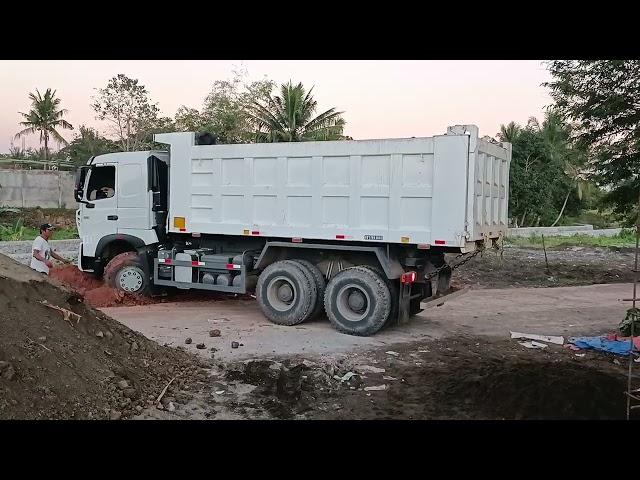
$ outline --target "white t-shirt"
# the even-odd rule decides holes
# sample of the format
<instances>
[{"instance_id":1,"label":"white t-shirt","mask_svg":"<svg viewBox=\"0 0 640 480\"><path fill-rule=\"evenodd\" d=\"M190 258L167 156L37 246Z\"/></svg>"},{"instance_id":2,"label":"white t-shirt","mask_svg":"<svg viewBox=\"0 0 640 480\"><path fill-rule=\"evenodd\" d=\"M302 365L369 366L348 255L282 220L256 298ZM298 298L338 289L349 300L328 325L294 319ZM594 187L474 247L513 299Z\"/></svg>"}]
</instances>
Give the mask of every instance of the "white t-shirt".
<instances>
[{"instance_id":1,"label":"white t-shirt","mask_svg":"<svg viewBox=\"0 0 640 480\"><path fill-rule=\"evenodd\" d=\"M47 260L49 260L51 255L51 248L47 241L43 238L41 236L37 236L34 240L32 247L32 256L30 266L34 270L48 274L49 272L49 267L43 262L33 257L33 250L38 250L41 255Z\"/></svg>"}]
</instances>

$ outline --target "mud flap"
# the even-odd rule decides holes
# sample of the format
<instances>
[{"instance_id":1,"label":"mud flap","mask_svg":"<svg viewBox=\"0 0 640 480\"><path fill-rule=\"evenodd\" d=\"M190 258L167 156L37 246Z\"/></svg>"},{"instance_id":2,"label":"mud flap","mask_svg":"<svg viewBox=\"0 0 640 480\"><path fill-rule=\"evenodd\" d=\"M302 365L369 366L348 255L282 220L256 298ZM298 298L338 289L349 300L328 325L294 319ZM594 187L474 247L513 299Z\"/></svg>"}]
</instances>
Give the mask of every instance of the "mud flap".
<instances>
[{"instance_id":1,"label":"mud flap","mask_svg":"<svg viewBox=\"0 0 640 480\"><path fill-rule=\"evenodd\" d=\"M410 313L411 283L400 284L400 285L398 299L398 315L397 324L400 325L406 324L409 321Z\"/></svg>"}]
</instances>

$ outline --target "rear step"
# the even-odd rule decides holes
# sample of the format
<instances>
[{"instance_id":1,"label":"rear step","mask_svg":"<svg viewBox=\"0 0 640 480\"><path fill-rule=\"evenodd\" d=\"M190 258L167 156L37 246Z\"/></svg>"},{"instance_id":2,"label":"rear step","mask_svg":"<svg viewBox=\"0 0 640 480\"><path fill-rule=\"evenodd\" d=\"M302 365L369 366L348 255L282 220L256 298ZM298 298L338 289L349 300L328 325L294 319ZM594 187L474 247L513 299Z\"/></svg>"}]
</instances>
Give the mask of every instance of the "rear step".
<instances>
[{"instance_id":1,"label":"rear step","mask_svg":"<svg viewBox=\"0 0 640 480\"><path fill-rule=\"evenodd\" d=\"M430 298L420 303L420 308L424 309L443 305L447 301L465 294L471 290L470 286L457 289L450 288L447 293Z\"/></svg>"}]
</instances>

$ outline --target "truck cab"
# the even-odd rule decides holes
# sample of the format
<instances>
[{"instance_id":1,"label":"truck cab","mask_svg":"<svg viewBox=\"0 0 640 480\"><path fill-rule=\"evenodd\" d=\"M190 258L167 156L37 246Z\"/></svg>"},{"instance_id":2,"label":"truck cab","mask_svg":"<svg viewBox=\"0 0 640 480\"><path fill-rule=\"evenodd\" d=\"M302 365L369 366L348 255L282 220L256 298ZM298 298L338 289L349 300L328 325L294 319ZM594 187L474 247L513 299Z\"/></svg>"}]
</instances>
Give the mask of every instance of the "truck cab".
<instances>
[{"instance_id":1,"label":"truck cab","mask_svg":"<svg viewBox=\"0 0 640 480\"><path fill-rule=\"evenodd\" d=\"M164 237L168 199L168 168L169 156L168 152L153 151L125 152L107 154L93 157L77 171L74 195L79 205L76 215L76 219L81 243L78 258L78 267L84 271L89 271L101 275L106 264L117 255L123 252L143 249L147 246L156 244Z\"/></svg>"}]
</instances>

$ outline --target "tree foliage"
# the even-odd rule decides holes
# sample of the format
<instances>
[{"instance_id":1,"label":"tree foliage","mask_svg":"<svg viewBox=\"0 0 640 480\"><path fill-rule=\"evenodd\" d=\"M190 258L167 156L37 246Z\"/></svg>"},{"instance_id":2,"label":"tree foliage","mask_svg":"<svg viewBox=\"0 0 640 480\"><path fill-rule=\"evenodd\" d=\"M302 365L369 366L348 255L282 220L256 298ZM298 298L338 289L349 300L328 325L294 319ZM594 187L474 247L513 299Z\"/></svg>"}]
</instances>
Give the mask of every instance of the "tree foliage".
<instances>
[{"instance_id":1,"label":"tree foliage","mask_svg":"<svg viewBox=\"0 0 640 480\"><path fill-rule=\"evenodd\" d=\"M100 135L98 131L92 128L84 126L80 126L79 131L69 144L62 149L59 153L66 158L77 165L85 164L87 160L93 156L119 151L120 148L118 144Z\"/></svg>"},{"instance_id":2,"label":"tree foliage","mask_svg":"<svg viewBox=\"0 0 640 480\"><path fill-rule=\"evenodd\" d=\"M584 186L581 168L586 158L585 152L570 142L571 128L556 111L550 109L541 125L536 118L530 118L529 122L523 127L512 122L502 126L498 138L502 141L509 141L513 145L510 179L509 215L514 218L519 226L530 225L539 225L546 226L557 223L566 209L575 212L580 203ZM570 202L573 196L578 201Z\"/></svg>"},{"instance_id":3,"label":"tree foliage","mask_svg":"<svg viewBox=\"0 0 640 480\"><path fill-rule=\"evenodd\" d=\"M154 131L161 122L159 115L160 111L156 103L151 101L150 95L145 86L140 84L138 80L130 78L123 74L119 74L109 80L106 87L98 90L97 94L93 99L92 108L97 114L97 119L111 123L112 132L115 136L122 150L127 151L138 150L145 147L150 141L150 132Z\"/></svg>"},{"instance_id":4,"label":"tree foliage","mask_svg":"<svg viewBox=\"0 0 640 480\"><path fill-rule=\"evenodd\" d=\"M58 128L67 129L73 129L73 126L63 118L66 114L68 110L60 108L61 100L55 96L56 91L49 88L45 92L44 97L37 89L35 94L30 92L29 96L31 103L31 108L27 113L19 112L24 119L19 124L25 128L16 134L15 139L25 135L39 133L40 137L40 142L44 144L44 160L47 161L49 156L49 140L52 139L62 144L68 143L57 131Z\"/></svg>"},{"instance_id":5,"label":"tree foliage","mask_svg":"<svg viewBox=\"0 0 640 480\"><path fill-rule=\"evenodd\" d=\"M180 131L206 131L216 135L219 142L228 144L239 143L249 143L254 140L253 121L249 114L247 106L263 99L268 98L275 85L273 81L266 78L256 81L248 82L246 71L235 70L231 79L225 80L216 80L204 101L202 110L181 106L175 114L175 128Z\"/></svg>"},{"instance_id":6,"label":"tree foliage","mask_svg":"<svg viewBox=\"0 0 640 480\"><path fill-rule=\"evenodd\" d=\"M344 139L343 133L345 122L341 116L343 112L339 112L332 108L316 116L317 103L312 95L313 87L307 92L301 82L295 85L290 82L281 86L280 95L270 96L263 102L256 101L249 105L249 114L255 124L255 133L257 141L264 142L290 142L320 140L339 140Z\"/></svg>"},{"instance_id":7,"label":"tree foliage","mask_svg":"<svg viewBox=\"0 0 640 480\"><path fill-rule=\"evenodd\" d=\"M545 84L549 87L557 109L567 118L575 123L573 138L581 145L590 151L589 177L606 190L603 201L614 208L615 212L634 217L640 191L640 60L559 60L548 63L553 80Z\"/></svg>"}]
</instances>

